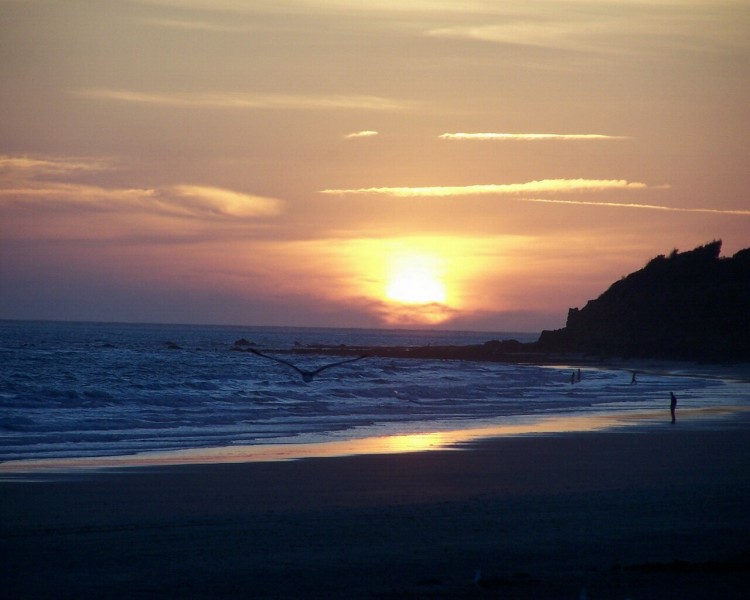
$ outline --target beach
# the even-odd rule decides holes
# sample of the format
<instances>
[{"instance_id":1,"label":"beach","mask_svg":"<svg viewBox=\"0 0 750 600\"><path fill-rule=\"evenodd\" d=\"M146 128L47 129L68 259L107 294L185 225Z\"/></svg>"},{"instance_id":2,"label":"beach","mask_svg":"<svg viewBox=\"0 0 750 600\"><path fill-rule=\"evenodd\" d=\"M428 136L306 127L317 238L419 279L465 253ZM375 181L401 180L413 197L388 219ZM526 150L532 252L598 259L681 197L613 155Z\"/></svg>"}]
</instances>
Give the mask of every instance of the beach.
<instances>
[{"instance_id":1,"label":"beach","mask_svg":"<svg viewBox=\"0 0 750 600\"><path fill-rule=\"evenodd\" d=\"M686 598L743 598L750 583L750 440L746 423L717 427L682 427L678 424L597 432L514 436L481 441L439 451L250 463L169 466L11 478L0 482L1 579L8 598L548 598Z\"/></svg>"}]
</instances>

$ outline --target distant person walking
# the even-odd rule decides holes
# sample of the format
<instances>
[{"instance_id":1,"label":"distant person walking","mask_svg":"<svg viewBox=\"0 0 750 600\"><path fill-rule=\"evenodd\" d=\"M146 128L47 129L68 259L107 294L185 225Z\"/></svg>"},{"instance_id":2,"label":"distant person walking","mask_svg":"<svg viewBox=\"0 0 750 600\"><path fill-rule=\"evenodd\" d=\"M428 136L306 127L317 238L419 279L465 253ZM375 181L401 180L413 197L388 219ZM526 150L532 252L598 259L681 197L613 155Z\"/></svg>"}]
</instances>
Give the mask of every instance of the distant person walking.
<instances>
[{"instance_id":1,"label":"distant person walking","mask_svg":"<svg viewBox=\"0 0 750 600\"><path fill-rule=\"evenodd\" d=\"M632 373L631 382L629 383L634 384L638 383L637 382L637 377L636 379L637 374L634 370Z\"/></svg>"},{"instance_id":2,"label":"distant person walking","mask_svg":"<svg viewBox=\"0 0 750 600\"><path fill-rule=\"evenodd\" d=\"M670 392L670 409L672 421L670 421L674 424L676 422L676 418L675 413L677 403L677 399L673 392Z\"/></svg>"}]
</instances>

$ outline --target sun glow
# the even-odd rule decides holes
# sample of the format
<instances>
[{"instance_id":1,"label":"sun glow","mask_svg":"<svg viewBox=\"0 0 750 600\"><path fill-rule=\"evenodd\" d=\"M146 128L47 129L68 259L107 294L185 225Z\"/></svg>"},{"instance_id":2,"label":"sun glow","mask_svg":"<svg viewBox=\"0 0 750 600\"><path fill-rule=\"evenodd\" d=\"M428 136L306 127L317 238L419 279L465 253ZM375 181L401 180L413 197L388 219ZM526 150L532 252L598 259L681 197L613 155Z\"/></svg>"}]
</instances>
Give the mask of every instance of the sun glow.
<instances>
[{"instance_id":1,"label":"sun glow","mask_svg":"<svg viewBox=\"0 0 750 600\"><path fill-rule=\"evenodd\" d=\"M424 255L413 255L409 256L401 256L394 259L386 289L386 296L388 300L410 304L429 304L433 303L444 304L447 298L446 288L440 275L439 262L436 258Z\"/></svg>"},{"instance_id":2,"label":"sun glow","mask_svg":"<svg viewBox=\"0 0 750 600\"><path fill-rule=\"evenodd\" d=\"M332 262L341 261L340 276L350 287L344 289L348 297L368 307L379 320L391 326L432 326L485 311L505 309L509 306L502 292L494 285L488 290L484 281L494 282L517 269L514 258L519 251L529 246L536 239L517 236L494 236L470 239L460 236L411 236L407 237L359 238L342 245L326 242L325 248L316 248L314 252L305 245L305 255L319 258L322 253L333 251Z\"/></svg>"}]
</instances>

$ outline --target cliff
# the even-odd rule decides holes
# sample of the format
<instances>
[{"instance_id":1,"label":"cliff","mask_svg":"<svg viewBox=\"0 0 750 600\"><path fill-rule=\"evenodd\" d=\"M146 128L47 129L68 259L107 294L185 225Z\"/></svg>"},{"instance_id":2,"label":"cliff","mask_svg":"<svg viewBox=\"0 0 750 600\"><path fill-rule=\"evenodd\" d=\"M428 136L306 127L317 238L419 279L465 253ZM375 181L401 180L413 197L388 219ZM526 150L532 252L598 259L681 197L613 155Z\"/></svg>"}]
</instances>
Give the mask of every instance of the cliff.
<instances>
[{"instance_id":1,"label":"cliff","mask_svg":"<svg viewBox=\"0 0 750 600\"><path fill-rule=\"evenodd\" d=\"M600 356L607 356L717 361L750 360L750 248L741 251L730 258L720 258L721 240L690 251L655 257L643 268L618 281L596 299L590 301L581 309L569 309L566 325L563 329L542 332L539 341L533 344L539 351L548 352L582 353Z\"/></svg>"}]
</instances>

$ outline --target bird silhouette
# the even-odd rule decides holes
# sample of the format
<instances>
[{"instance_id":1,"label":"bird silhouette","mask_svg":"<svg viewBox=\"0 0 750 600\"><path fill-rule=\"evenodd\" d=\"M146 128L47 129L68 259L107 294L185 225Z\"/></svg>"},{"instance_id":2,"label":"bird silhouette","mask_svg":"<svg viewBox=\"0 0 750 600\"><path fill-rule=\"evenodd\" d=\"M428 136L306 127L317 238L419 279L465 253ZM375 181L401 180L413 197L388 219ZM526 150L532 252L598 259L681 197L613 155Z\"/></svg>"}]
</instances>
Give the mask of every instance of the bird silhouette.
<instances>
[{"instance_id":1,"label":"bird silhouette","mask_svg":"<svg viewBox=\"0 0 750 600\"><path fill-rule=\"evenodd\" d=\"M313 381L314 377L324 370L343 364L357 361L368 357L368 355L364 355L354 358L327 364L313 370L309 370L301 368L294 364L284 359L268 355L249 347L249 351L261 357L281 363L297 371L301 376L304 382L309 383Z\"/></svg>"}]
</instances>

